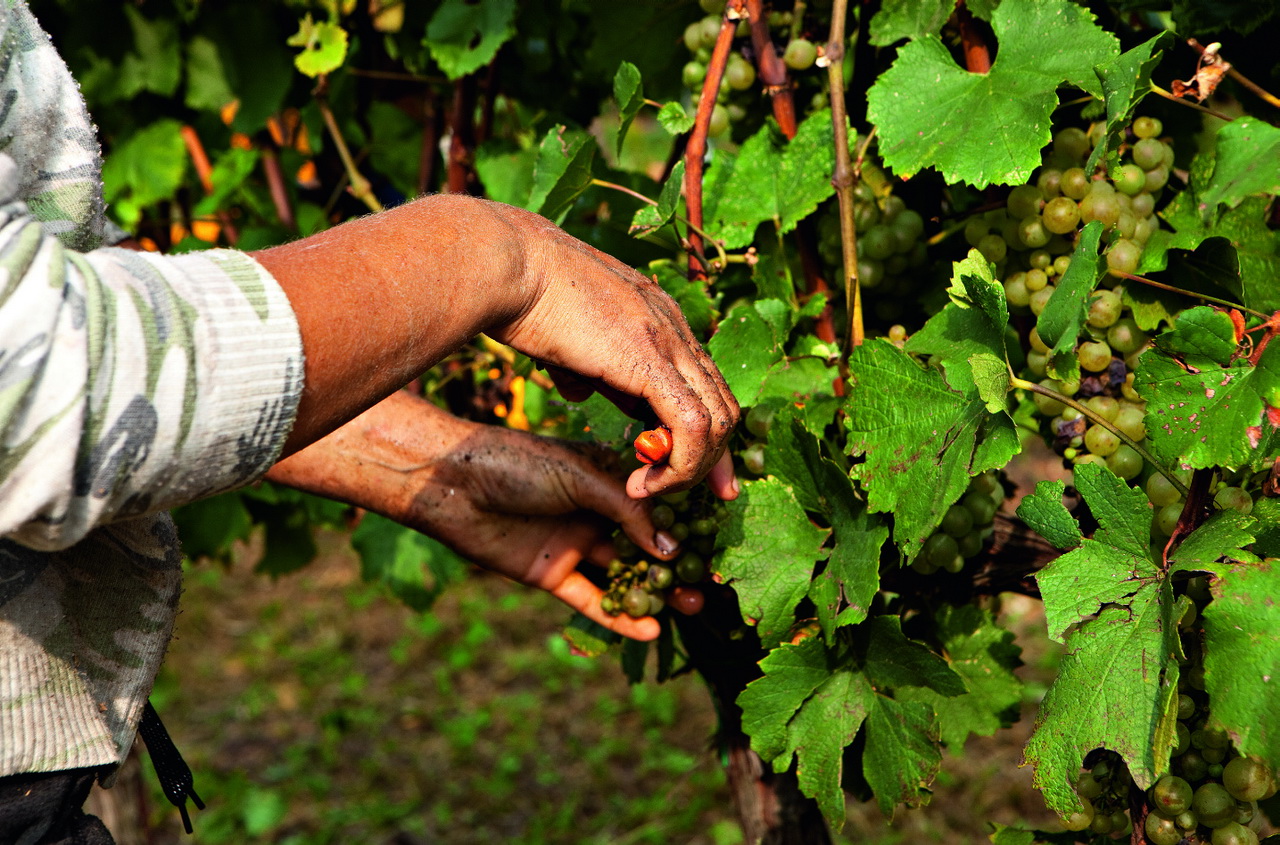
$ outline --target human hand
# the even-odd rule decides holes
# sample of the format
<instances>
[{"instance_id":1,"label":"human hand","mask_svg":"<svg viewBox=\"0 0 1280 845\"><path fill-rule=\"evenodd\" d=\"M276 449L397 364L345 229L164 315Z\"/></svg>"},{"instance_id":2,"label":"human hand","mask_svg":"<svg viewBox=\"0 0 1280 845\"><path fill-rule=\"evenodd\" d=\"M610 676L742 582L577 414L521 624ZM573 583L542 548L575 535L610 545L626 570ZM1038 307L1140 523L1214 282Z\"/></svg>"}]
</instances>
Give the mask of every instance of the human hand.
<instances>
[{"instance_id":1,"label":"human hand","mask_svg":"<svg viewBox=\"0 0 1280 845\"><path fill-rule=\"evenodd\" d=\"M656 560L671 560L678 548L671 536L656 530L650 518L650 505L627 496L623 483L610 471L611 453L519 432L461 421L421 399L399 392L323 439L276 465L268 479L370 509L440 540L475 563L524 584L543 589L604 626L634 639L649 640L658 636L658 623L651 617L608 616L599 607L603 592L576 568L581 561L604 566L615 556L610 537L615 525Z\"/></svg>"},{"instance_id":2,"label":"human hand","mask_svg":"<svg viewBox=\"0 0 1280 845\"><path fill-rule=\"evenodd\" d=\"M715 365L692 334L676 303L652 280L562 231L547 219L512 208L508 213L524 244L525 274L535 292L531 305L509 323L489 332L496 338L545 363L565 398L579 402L597 390L633 416L646 402L661 423L671 430L675 446L667 463L638 469L628 481L627 493L638 498L689 487L705 476L718 497L733 498L738 494L725 444L739 418L739 406Z\"/></svg>"}]
</instances>

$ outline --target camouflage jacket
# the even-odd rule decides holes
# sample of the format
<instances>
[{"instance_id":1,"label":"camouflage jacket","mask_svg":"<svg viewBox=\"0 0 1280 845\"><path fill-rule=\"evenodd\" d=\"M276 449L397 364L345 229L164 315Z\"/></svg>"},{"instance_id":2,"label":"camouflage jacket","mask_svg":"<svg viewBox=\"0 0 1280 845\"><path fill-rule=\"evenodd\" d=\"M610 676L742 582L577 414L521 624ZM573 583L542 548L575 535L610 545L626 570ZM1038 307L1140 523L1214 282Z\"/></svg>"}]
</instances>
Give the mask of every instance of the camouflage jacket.
<instances>
[{"instance_id":1,"label":"camouflage jacket","mask_svg":"<svg viewBox=\"0 0 1280 845\"><path fill-rule=\"evenodd\" d=\"M169 258L103 246L105 220L98 143L78 88L52 45L21 0L0 0L0 775L112 764L126 755L172 631L181 579L179 546L167 508L246 483L270 468L291 428L302 384L302 355L296 320L282 291L267 272L245 254L220 249Z\"/></svg>"}]
</instances>

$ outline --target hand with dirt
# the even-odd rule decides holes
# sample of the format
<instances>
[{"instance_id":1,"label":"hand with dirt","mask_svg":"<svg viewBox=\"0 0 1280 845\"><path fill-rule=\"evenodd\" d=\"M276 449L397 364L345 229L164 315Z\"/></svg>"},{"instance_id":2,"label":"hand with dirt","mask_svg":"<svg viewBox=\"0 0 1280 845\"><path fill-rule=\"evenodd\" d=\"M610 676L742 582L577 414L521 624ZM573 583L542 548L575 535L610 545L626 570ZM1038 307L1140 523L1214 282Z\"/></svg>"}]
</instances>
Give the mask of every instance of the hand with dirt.
<instances>
[{"instance_id":1,"label":"hand with dirt","mask_svg":"<svg viewBox=\"0 0 1280 845\"><path fill-rule=\"evenodd\" d=\"M676 541L652 525L649 504L628 496L611 453L515 431L458 420L423 399L399 392L326 437L280 463L267 476L272 480L372 510L438 539L477 564L527 585L543 589L596 621L628 637L649 641L659 634L654 618L611 617L601 611L602 591L576 569L580 561L605 566L614 555L610 538L615 524L656 559L668 560L675 555Z\"/></svg>"}]
</instances>

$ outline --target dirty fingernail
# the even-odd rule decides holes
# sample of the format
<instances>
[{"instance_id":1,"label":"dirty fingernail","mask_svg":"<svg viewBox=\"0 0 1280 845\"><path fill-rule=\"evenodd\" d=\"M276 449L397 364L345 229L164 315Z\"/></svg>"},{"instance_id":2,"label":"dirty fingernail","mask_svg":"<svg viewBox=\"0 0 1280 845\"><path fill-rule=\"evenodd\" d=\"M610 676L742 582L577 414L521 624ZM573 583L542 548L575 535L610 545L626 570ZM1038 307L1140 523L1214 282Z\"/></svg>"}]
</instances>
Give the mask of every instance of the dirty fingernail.
<instances>
[{"instance_id":1,"label":"dirty fingernail","mask_svg":"<svg viewBox=\"0 0 1280 845\"><path fill-rule=\"evenodd\" d=\"M658 531L655 535L655 543L660 551L665 554L670 554L676 550L678 546L678 542L672 535L665 531Z\"/></svg>"},{"instance_id":2,"label":"dirty fingernail","mask_svg":"<svg viewBox=\"0 0 1280 845\"><path fill-rule=\"evenodd\" d=\"M733 475L731 478L731 488L736 497L740 492L740 482L737 476Z\"/></svg>"}]
</instances>

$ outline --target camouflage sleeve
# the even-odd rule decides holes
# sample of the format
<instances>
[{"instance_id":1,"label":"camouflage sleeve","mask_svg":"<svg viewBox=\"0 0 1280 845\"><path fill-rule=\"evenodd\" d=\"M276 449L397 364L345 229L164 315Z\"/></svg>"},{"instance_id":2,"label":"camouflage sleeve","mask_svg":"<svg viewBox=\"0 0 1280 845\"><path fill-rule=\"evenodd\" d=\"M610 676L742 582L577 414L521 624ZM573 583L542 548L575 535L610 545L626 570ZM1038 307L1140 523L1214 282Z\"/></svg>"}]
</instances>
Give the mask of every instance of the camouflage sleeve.
<instances>
[{"instance_id":1,"label":"camouflage sleeve","mask_svg":"<svg viewBox=\"0 0 1280 845\"><path fill-rule=\"evenodd\" d=\"M32 217L20 197L20 170L8 155L0 154L0 535L36 549L50 550L70 547L98 525L164 509L246 483L270 468L291 428L302 386L302 351L295 318L283 291L262 267L243 253L221 250L166 257L109 248L80 253L66 248Z\"/></svg>"}]
</instances>

